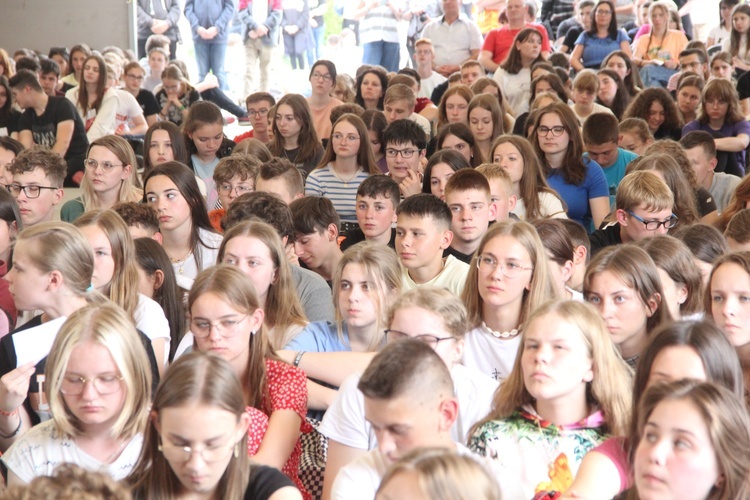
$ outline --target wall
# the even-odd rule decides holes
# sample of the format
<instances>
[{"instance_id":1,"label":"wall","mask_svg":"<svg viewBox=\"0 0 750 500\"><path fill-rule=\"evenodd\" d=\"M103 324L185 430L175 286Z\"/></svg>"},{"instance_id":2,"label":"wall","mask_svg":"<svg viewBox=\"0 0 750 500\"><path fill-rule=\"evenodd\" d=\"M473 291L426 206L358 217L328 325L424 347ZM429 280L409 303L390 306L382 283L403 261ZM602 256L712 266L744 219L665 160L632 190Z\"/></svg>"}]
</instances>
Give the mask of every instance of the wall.
<instances>
[{"instance_id":1,"label":"wall","mask_svg":"<svg viewBox=\"0 0 750 500\"><path fill-rule=\"evenodd\" d=\"M0 10L0 46L6 49L11 55L17 49L23 47L34 49L46 54L51 46L71 46L77 43L86 43L93 48L100 48L109 45L135 49L135 5L132 1L118 0L2 0Z\"/></svg>"}]
</instances>

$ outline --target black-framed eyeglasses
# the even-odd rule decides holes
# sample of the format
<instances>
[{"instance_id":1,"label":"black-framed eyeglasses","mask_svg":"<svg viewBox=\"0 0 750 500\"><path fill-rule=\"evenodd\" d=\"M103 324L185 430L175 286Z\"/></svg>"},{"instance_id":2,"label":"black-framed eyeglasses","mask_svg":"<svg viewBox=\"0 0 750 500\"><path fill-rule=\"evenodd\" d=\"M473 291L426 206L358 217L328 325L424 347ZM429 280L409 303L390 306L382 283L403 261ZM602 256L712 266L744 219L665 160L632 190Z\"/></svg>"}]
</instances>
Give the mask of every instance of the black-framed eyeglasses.
<instances>
[{"instance_id":1,"label":"black-framed eyeglasses","mask_svg":"<svg viewBox=\"0 0 750 500\"><path fill-rule=\"evenodd\" d=\"M495 271L499 267L502 274L509 279L513 279L519 276L522 271L532 271L534 267L526 267L514 262L501 263L494 257L487 255L478 255L476 264L478 269L483 272L490 273Z\"/></svg>"},{"instance_id":2,"label":"black-framed eyeglasses","mask_svg":"<svg viewBox=\"0 0 750 500\"><path fill-rule=\"evenodd\" d=\"M666 230L674 228L677 224L679 219L674 213L667 219L662 221L654 220L646 220L637 215L631 211L626 212L638 221L644 224L645 228L650 231L654 231L659 229L659 227L664 226Z\"/></svg>"},{"instance_id":3,"label":"black-framed eyeglasses","mask_svg":"<svg viewBox=\"0 0 750 500\"><path fill-rule=\"evenodd\" d=\"M332 76L329 74L321 74L317 72L314 72L311 77L313 79L322 79L327 82L329 82L333 80Z\"/></svg>"},{"instance_id":4,"label":"black-framed eyeglasses","mask_svg":"<svg viewBox=\"0 0 750 500\"><path fill-rule=\"evenodd\" d=\"M257 110L248 110L247 113L249 117L255 117L256 115L261 117L269 115L268 114L270 109L264 108L261 109Z\"/></svg>"},{"instance_id":5,"label":"black-framed eyeglasses","mask_svg":"<svg viewBox=\"0 0 750 500\"><path fill-rule=\"evenodd\" d=\"M61 188L50 186L26 185L14 184L5 186L8 190L14 197L18 197L23 190L26 197L30 199L35 199L39 197L42 189L57 190Z\"/></svg>"},{"instance_id":6,"label":"black-framed eyeglasses","mask_svg":"<svg viewBox=\"0 0 750 500\"><path fill-rule=\"evenodd\" d=\"M400 150L392 148L387 148L385 151L386 156L392 158L396 158L399 154L405 159L409 159L413 157L419 150L415 149L408 149Z\"/></svg>"},{"instance_id":7,"label":"black-framed eyeglasses","mask_svg":"<svg viewBox=\"0 0 750 500\"><path fill-rule=\"evenodd\" d=\"M435 350L440 342L450 340L456 340L456 337L452 336L444 337L439 337L433 334L422 334L414 336L411 336L404 332L387 328L385 331L386 338L388 342L394 342L406 338L412 338L421 341Z\"/></svg>"},{"instance_id":8,"label":"black-framed eyeglasses","mask_svg":"<svg viewBox=\"0 0 750 500\"><path fill-rule=\"evenodd\" d=\"M99 162L99 161L92 159L86 159L84 162L86 168L92 171L95 171L97 167L101 167L103 172L108 173L112 171L116 167L121 167L125 164L114 164L110 162L106 161Z\"/></svg>"},{"instance_id":9,"label":"black-framed eyeglasses","mask_svg":"<svg viewBox=\"0 0 750 500\"><path fill-rule=\"evenodd\" d=\"M562 135L566 130L564 126L555 126L551 127L541 126L537 128L537 133L539 136L546 137L551 131L553 136L554 137L558 137Z\"/></svg>"}]
</instances>

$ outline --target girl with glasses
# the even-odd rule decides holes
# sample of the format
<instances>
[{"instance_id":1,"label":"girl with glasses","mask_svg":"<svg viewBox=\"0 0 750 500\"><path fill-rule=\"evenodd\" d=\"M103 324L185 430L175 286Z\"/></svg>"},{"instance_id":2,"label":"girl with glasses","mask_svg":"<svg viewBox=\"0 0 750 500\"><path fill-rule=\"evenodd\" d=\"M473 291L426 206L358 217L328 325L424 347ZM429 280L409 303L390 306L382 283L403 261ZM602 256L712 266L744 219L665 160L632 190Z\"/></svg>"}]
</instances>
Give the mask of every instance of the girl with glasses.
<instances>
[{"instance_id":1,"label":"girl with glasses","mask_svg":"<svg viewBox=\"0 0 750 500\"><path fill-rule=\"evenodd\" d=\"M311 498L300 481L298 474L301 454L300 432L310 432L305 420L307 409L307 394L305 373L281 361L270 344L264 324L265 313L253 286L244 273L235 267L221 264L203 271L199 274L189 294L188 303L191 330L195 338L195 347L198 351L216 353L229 362L242 387L244 402L251 412L259 411L269 417L268 430L255 429L246 451L255 462L277 468L286 474L300 490L305 499Z\"/></svg>"},{"instance_id":2,"label":"girl with glasses","mask_svg":"<svg viewBox=\"0 0 750 500\"><path fill-rule=\"evenodd\" d=\"M555 190L567 206L567 216L580 223L589 230L599 227L609 212L609 189L601 166L592 160L583 157L583 145L578 118L566 103L553 103L541 109L533 125L531 139L532 146L540 161L550 187Z\"/></svg>"},{"instance_id":3,"label":"girl with glasses","mask_svg":"<svg viewBox=\"0 0 750 500\"><path fill-rule=\"evenodd\" d=\"M619 350L622 357L631 367L635 367L648 342L649 335L657 326L673 320L666 302L658 270L653 261L646 251L634 245L627 244L607 247L599 252L589 264L584 277L584 298L598 310L614 343Z\"/></svg>"},{"instance_id":4,"label":"girl with glasses","mask_svg":"<svg viewBox=\"0 0 750 500\"><path fill-rule=\"evenodd\" d=\"M86 159L84 163L86 169L81 185L82 195L65 203L61 210L61 220L72 223L86 211L111 208L119 202L136 202L140 200L143 194L137 172L137 161L133 149L125 139L114 135L109 135L98 139L89 146Z\"/></svg>"},{"instance_id":5,"label":"girl with glasses","mask_svg":"<svg viewBox=\"0 0 750 500\"><path fill-rule=\"evenodd\" d=\"M305 186L305 196L322 196L330 199L342 222L356 222L356 197L359 186L368 176L381 173L373 156L368 132L364 122L355 114L345 114L339 118L333 126L325 152L319 164L307 178Z\"/></svg>"},{"instance_id":6,"label":"girl with glasses","mask_svg":"<svg viewBox=\"0 0 750 500\"><path fill-rule=\"evenodd\" d=\"M181 358L172 365L156 393L145 432L143 448L137 464L127 481L136 499L170 499L202 494L209 498L237 499L244 498L282 500L295 500L303 498L291 481L275 468L261 465L251 465L246 450L249 430L254 432L253 423L246 412L243 389L229 363L216 354L190 353Z\"/></svg>"},{"instance_id":7,"label":"girl with glasses","mask_svg":"<svg viewBox=\"0 0 750 500\"><path fill-rule=\"evenodd\" d=\"M469 446L472 451L493 460L503 498L531 498L538 493L564 492L570 487L585 454L606 439L609 434L621 435L625 432L630 416L629 394L632 382L629 369L614 350L605 325L594 309L580 301L550 301L538 308L527 320L512 373L496 392L489 415L473 428Z\"/></svg>"},{"instance_id":8,"label":"girl with glasses","mask_svg":"<svg viewBox=\"0 0 750 500\"><path fill-rule=\"evenodd\" d=\"M335 64L327 60L318 60L312 66L309 77L312 90L311 95L307 99L310 109L315 129L318 137L323 138L328 137L331 133L332 126L330 116L331 110L335 107L344 103L332 95L336 86L337 80L337 73Z\"/></svg>"},{"instance_id":9,"label":"girl with glasses","mask_svg":"<svg viewBox=\"0 0 750 500\"><path fill-rule=\"evenodd\" d=\"M45 396L53 418L36 426L20 437L3 456L3 462L9 468L8 481L10 485L30 482L34 477L51 475L57 465L67 462L76 464L86 469L110 473L117 481L127 476L133 468L141 450L144 430L149 409L152 382L147 355L127 314L111 302L82 308L70 315L63 325L53 343L46 364Z\"/></svg>"},{"instance_id":10,"label":"girl with glasses","mask_svg":"<svg viewBox=\"0 0 750 500\"><path fill-rule=\"evenodd\" d=\"M515 222L508 220L491 225L472 259L462 298L469 315L470 330L467 334L463 357L464 364L500 381L505 380L510 374L521 340L521 332L530 314L544 302L559 296L551 275L546 252L534 227L524 222Z\"/></svg>"}]
</instances>

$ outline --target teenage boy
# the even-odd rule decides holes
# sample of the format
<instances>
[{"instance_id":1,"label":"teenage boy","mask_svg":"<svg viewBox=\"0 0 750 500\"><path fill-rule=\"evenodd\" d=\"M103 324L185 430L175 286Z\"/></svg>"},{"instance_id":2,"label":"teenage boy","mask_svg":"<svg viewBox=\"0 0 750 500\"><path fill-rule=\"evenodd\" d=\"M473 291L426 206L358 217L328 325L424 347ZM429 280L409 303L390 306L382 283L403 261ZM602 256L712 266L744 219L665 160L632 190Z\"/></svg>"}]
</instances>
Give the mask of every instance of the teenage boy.
<instances>
[{"instance_id":1,"label":"teenage boy","mask_svg":"<svg viewBox=\"0 0 750 500\"><path fill-rule=\"evenodd\" d=\"M340 245L342 252L351 246L364 240L371 241L387 245L395 249L395 230L392 225L397 221L396 210L400 202L400 193L397 183L390 177L383 175L371 175L358 186L356 198L356 214L359 227L348 232Z\"/></svg>"},{"instance_id":2,"label":"teenage boy","mask_svg":"<svg viewBox=\"0 0 750 500\"><path fill-rule=\"evenodd\" d=\"M597 74L593 71L588 69L584 69L577 74L573 82L573 93L572 98L574 102L570 107L579 120L581 124L585 124L586 120L594 113L606 113L613 114L609 108L595 102L599 90L600 84Z\"/></svg>"},{"instance_id":3,"label":"teenage boy","mask_svg":"<svg viewBox=\"0 0 750 500\"><path fill-rule=\"evenodd\" d=\"M414 90L408 86L403 84L397 84L388 86L384 99L384 112L388 124L400 119L407 119L417 123L428 137L431 133L431 126L429 121L424 117L414 112L414 108L416 103L416 94Z\"/></svg>"},{"instance_id":4,"label":"teenage boy","mask_svg":"<svg viewBox=\"0 0 750 500\"><path fill-rule=\"evenodd\" d=\"M133 202L122 202L115 205L113 209L125 222L133 239L144 237L153 239L160 243L162 242L162 236L159 229L158 215L154 208L149 204Z\"/></svg>"},{"instance_id":5,"label":"teenage boy","mask_svg":"<svg viewBox=\"0 0 750 500\"><path fill-rule=\"evenodd\" d=\"M406 119L400 119L394 121L387 126L383 132L382 142L390 177L398 183L402 198L421 193L422 185L422 175L420 171L420 164L426 153L427 136L422 128L413 121Z\"/></svg>"},{"instance_id":6,"label":"teenage boy","mask_svg":"<svg viewBox=\"0 0 750 500\"><path fill-rule=\"evenodd\" d=\"M74 105L64 97L50 96L44 93L35 74L28 70L21 70L9 80L13 99L24 111L19 120L19 141L28 149L34 144L50 149L64 158L67 165L67 175L65 179L65 186L75 187L79 184L84 172L84 161L89 143L86 134L84 124ZM74 182L75 177L79 182Z\"/></svg>"},{"instance_id":7,"label":"teenage boy","mask_svg":"<svg viewBox=\"0 0 750 500\"><path fill-rule=\"evenodd\" d=\"M380 482L388 467L408 452L419 447L441 447L467 455L471 452L451 439L450 430L458 415L458 407L450 372L438 355L426 344L414 339L404 339L384 347L367 368L359 382L358 388L364 394L365 416L372 427L378 440L378 449L366 453L340 470L335 479L331 499L374 498Z\"/></svg>"},{"instance_id":8,"label":"teenage boy","mask_svg":"<svg viewBox=\"0 0 750 500\"><path fill-rule=\"evenodd\" d=\"M271 109L276 104L276 100L270 93L264 92L257 92L249 95L246 99L246 105L248 120L253 129L235 137L233 140L237 144L243 140L249 138L255 138L265 144L270 142L268 122L268 116Z\"/></svg>"},{"instance_id":9,"label":"teenage boy","mask_svg":"<svg viewBox=\"0 0 750 500\"><path fill-rule=\"evenodd\" d=\"M461 79L461 83L470 87L477 80L481 77L485 76L485 72L483 68L479 62L475 60L470 60L463 63L460 68Z\"/></svg>"},{"instance_id":10,"label":"teenage boy","mask_svg":"<svg viewBox=\"0 0 750 500\"><path fill-rule=\"evenodd\" d=\"M255 181L262 163L257 158L249 155L231 155L221 159L214 170L213 179L217 190L221 208L209 211L209 217L213 228L222 233L221 222L228 208L235 199L246 193L254 191L255 187Z\"/></svg>"},{"instance_id":11,"label":"teenage boy","mask_svg":"<svg viewBox=\"0 0 750 500\"><path fill-rule=\"evenodd\" d=\"M410 197L400 203L397 210L396 251L402 265L402 284L404 291L423 286L436 286L445 288L460 296L463 289L469 265L450 255L443 259L443 253L451 244L453 235L450 229L452 217L451 211L443 201L431 194L422 193Z\"/></svg>"},{"instance_id":12,"label":"teenage boy","mask_svg":"<svg viewBox=\"0 0 750 500\"><path fill-rule=\"evenodd\" d=\"M451 230L453 234L453 240L444 254L451 255L463 262L469 264L474 253L478 247L491 222L498 219L499 212L503 220L507 218L512 207L505 202L500 212L496 203L492 202L489 183L482 174L472 169L461 169L448 179L445 190L445 201L452 214ZM508 184L510 180L508 175Z\"/></svg>"},{"instance_id":13,"label":"teenage boy","mask_svg":"<svg viewBox=\"0 0 750 500\"><path fill-rule=\"evenodd\" d=\"M489 182L491 202L497 206L497 215L496 220L501 221L510 218L518 220L518 217L512 213L516 206L517 202L517 197L513 192L513 183L507 170L499 165L494 163L484 163L474 169L474 171L481 173ZM505 207L508 206L508 213L505 217Z\"/></svg>"},{"instance_id":14,"label":"teenage boy","mask_svg":"<svg viewBox=\"0 0 750 500\"><path fill-rule=\"evenodd\" d=\"M284 158L274 158L260 166L258 174L255 181L255 191L266 192L278 197L288 205L293 201L304 196L304 180L301 174L294 164Z\"/></svg>"},{"instance_id":15,"label":"teenage boy","mask_svg":"<svg viewBox=\"0 0 750 500\"><path fill-rule=\"evenodd\" d=\"M609 224L590 235L591 252L593 256L600 250L608 246L637 241L654 236L667 234L668 230L675 226L678 221L677 217L672 213L673 207L673 194L664 181L651 171L637 171L626 175L620 184L616 198L616 221Z\"/></svg>"},{"instance_id":16,"label":"teenage boy","mask_svg":"<svg viewBox=\"0 0 750 500\"><path fill-rule=\"evenodd\" d=\"M446 77L433 70L433 65L435 57L434 47L430 39L423 38L415 41L415 57L417 64L417 70L421 79L419 97L424 97L430 99L435 88L446 81Z\"/></svg>"},{"instance_id":17,"label":"teenage boy","mask_svg":"<svg viewBox=\"0 0 750 500\"><path fill-rule=\"evenodd\" d=\"M324 197L310 196L294 200L289 206L292 212L295 242L295 253L304 264L311 270L321 275L330 285L336 268L343 254L338 245L338 240L340 219L331 201Z\"/></svg>"},{"instance_id":18,"label":"teenage boy","mask_svg":"<svg viewBox=\"0 0 750 500\"><path fill-rule=\"evenodd\" d=\"M722 172L714 172L717 165L715 142L713 136L705 131L692 131L683 136L680 143L691 163L699 186L709 190L717 206L717 210L721 213L729 203L738 185L741 181L740 177Z\"/></svg>"},{"instance_id":19,"label":"teenage boy","mask_svg":"<svg viewBox=\"0 0 750 500\"><path fill-rule=\"evenodd\" d=\"M272 226L280 236L288 258L291 264L290 269L300 301L307 317L310 322L321 321L333 321L334 313L331 290L326 282L319 274L299 266L297 258L294 252L294 227L292 219L292 213L288 205L278 198L268 193L256 191L242 195L231 204L223 221L224 231L228 230L233 226L243 221L257 219Z\"/></svg>"},{"instance_id":20,"label":"teenage boy","mask_svg":"<svg viewBox=\"0 0 750 500\"><path fill-rule=\"evenodd\" d=\"M614 205L615 197L619 183L625 175L626 168L629 163L638 157L636 153L618 147L619 133L619 124L617 118L610 113L593 113L584 123L582 133L584 145L587 152L583 155L596 162L602 167L609 187L610 201L610 206Z\"/></svg>"},{"instance_id":21,"label":"teenage boy","mask_svg":"<svg viewBox=\"0 0 750 500\"><path fill-rule=\"evenodd\" d=\"M58 64L55 60L49 58L45 58L40 61L39 82L44 92L49 96L59 96L64 97L64 92L57 90L58 81L60 76L60 68Z\"/></svg>"},{"instance_id":22,"label":"teenage boy","mask_svg":"<svg viewBox=\"0 0 750 500\"><path fill-rule=\"evenodd\" d=\"M36 146L29 149L22 151L10 165L10 171L13 176L13 183L7 188L16 199L23 224L25 228L39 223L53 220L55 206L63 199L63 181L66 175L66 163L58 153Z\"/></svg>"}]
</instances>

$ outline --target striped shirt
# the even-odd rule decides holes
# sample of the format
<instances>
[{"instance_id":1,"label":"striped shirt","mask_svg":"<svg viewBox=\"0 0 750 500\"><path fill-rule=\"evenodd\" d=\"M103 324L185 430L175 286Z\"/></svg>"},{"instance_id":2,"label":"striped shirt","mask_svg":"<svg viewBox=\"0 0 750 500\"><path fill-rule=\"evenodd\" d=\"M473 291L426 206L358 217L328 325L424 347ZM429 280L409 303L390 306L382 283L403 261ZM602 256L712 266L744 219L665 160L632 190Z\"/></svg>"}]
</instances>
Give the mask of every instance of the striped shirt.
<instances>
[{"instance_id":1,"label":"striped shirt","mask_svg":"<svg viewBox=\"0 0 750 500\"><path fill-rule=\"evenodd\" d=\"M355 176L350 178L347 175L347 181L344 181L334 170L331 163L326 166L312 171L307 177L305 191L305 196L322 196L331 200L337 213L342 221L356 222L356 196L357 190L361 182L370 175L360 167Z\"/></svg>"},{"instance_id":2,"label":"striped shirt","mask_svg":"<svg viewBox=\"0 0 750 500\"><path fill-rule=\"evenodd\" d=\"M359 28L360 44L382 41L396 43L400 43L398 31L398 21L391 8L385 5L381 5L369 10L364 17L360 20ZM403 10L403 3L399 1L394 1L395 5Z\"/></svg>"}]
</instances>

